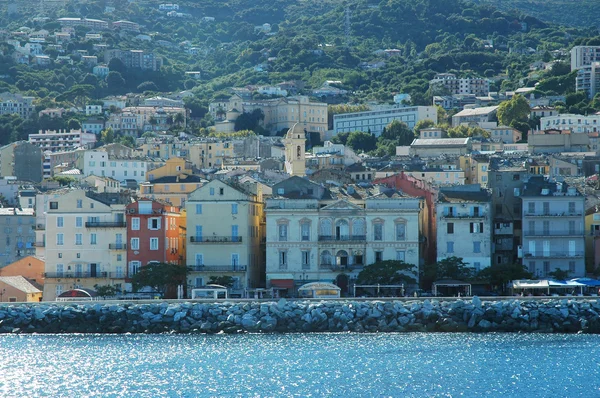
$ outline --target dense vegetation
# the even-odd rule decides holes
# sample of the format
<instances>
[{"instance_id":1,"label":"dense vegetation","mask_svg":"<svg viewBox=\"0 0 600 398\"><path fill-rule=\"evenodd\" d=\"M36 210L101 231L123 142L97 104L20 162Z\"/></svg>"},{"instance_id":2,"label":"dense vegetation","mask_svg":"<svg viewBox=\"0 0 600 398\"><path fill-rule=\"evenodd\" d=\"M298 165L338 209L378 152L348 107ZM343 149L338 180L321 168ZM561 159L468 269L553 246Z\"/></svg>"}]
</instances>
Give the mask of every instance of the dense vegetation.
<instances>
[{"instance_id":1,"label":"dense vegetation","mask_svg":"<svg viewBox=\"0 0 600 398\"><path fill-rule=\"evenodd\" d=\"M168 92L186 89L194 91L195 97L186 101L196 121L195 128L205 127L211 123L206 107L210 98L227 93L230 87L254 84L273 84L288 80L306 81L305 92L319 87L327 80L340 81L339 87L350 92L345 101L361 103L371 100L390 102L393 93L410 93L413 104L431 104L428 81L438 72L453 72L460 76L482 76L493 80L491 91L503 91L538 84L535 95L556 94L568 95L563 110L580 113L600 110L600 101L590 101L574 91L574 77L565 61L546 71L531 71L529 65L535 61L567 60L569 48L575 44L600 44L596 27L573 28L551 24L513 10L498 10L491 5L460 0L387 0L379 3L372 0L285 1L281 0L178 1L183 17L170 17L158 9L159 1L112 2L116 10L105 14L105 0L84 0L70 3L63 9L49 9L43 14L48 20L35 19L38 3L22 6L17 15L0 15L0 24L12 32L24 27L54 31L60 27L55 18L84 16L112 21L127 20L139 23L148 40L136 38L136 34L114 31L102 32L103 42L111 48L151 50L165 59L164 66L155 72L127 69L118 61L110 62L110 75L103 80L91 74L91 67L83 63L79 51L84 50L102 60L102 50L94 51L94 42L84 38L88 28L76 27L76 38L66 45L63 53L54 48L44 51L54 59L61 55L69 55L74 65L56 63L46 68L16 64L10 56L11 45L0 44L0 90L18 91L41 97L37 107L78 105L82 100L98 99L111 94ZM22 120L6 121L19 129L19 136L28 130ZM184 71L202 71L201 80L186 78ZM385 61L379 68L368 69L364 62ZM264 23L272 25L270 34L254 28ZM399 49L399 55L385 56L384 49ZM214 17L215 21L205 21L203 17Z\"/></svg>"}]
</instances>

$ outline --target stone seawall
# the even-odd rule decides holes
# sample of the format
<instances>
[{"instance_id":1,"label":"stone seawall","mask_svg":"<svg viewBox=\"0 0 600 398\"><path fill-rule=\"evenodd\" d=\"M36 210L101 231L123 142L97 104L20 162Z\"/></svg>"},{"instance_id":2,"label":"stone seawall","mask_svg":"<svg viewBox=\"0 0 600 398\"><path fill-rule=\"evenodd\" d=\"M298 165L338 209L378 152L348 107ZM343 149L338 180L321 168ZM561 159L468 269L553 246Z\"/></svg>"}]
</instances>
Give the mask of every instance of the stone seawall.
<instances>
[{"instance_id":1,"label":"stone seawall","mask_svg":"<svg viewBox=\"0 0 600 398\"><path fill-rule=\"evenodd\" d=\"M600 333L600 300L577 300L559 299L483 301L475 297L471 299L448 301L356 301L348 300L324 301L288 301L284 299L271 302L234 302L202 303L198 302L119 303L92 302L83 304L55 303L0 305L0 333L174 333L316 332L491 332Z\"/></svg>"}]
</instances>

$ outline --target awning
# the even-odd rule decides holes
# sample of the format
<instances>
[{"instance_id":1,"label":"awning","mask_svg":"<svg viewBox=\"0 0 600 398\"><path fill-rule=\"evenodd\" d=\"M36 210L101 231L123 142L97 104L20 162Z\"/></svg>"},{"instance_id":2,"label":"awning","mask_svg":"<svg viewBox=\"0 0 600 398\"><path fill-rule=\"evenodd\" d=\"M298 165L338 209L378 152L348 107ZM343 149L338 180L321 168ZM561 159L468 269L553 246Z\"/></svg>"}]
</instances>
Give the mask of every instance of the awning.
<instances>
[{"instance_id":1,"label":"awning","mask_svg":"<svg viewBox=\"0 0 600 398\"><path fill-rule=\"evenodd\" d=\"M566 281L561 281L549 280L548 283L550 287L564 287L566 288L571 287L575 287L584 286L584 284L572 280Z\"/></svg>"},{"instance_id":2,"label":"awning","mask_svg":"<svg viewBox=\"0 0 600 398\"><path fill-rule=\"evenodd\" d=\"M547 280L514 280L513 283L513 288L516 289L531 289L542 288L546 289L550 286Z\"/></svg>"},{"instance_id":3,"label":"awning","mask_svg":"<svg viewBox=\"0 0 600 398\"><path fill-rule=\"evenodd\" d=\"M600 286L600 280L593 279L589 278L577 278L570 280L577 282L586 286L591 286L596 287Z\"/></svg>"},{"instance_id":4,"label":"awning","mask_svg":"<svg viewBox=\"0 0 600 398\"><path fill-rule=\"evenodd\" d=\"M267 274L267 280L270 282L270 286L273 287L285 289L290 289L294 288L294 279L292 274Z\"/></svg>"}]
</instances>

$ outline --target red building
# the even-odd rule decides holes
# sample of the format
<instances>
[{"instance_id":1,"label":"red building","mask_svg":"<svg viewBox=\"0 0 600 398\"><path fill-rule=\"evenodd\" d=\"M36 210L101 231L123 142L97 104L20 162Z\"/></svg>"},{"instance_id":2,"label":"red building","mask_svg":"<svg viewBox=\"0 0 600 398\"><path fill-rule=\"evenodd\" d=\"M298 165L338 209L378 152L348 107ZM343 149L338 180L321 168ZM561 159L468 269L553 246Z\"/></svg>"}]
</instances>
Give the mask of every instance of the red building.
<instances>
[{"instance_id":1,"label":"red building","mask_svg":"<svg viewBox=\"0 0 600 398\"><path fill-rule=\"evenodd\" d=\"M145 266L152 262L185 264L185 250L183 246L186 238L181 236L181 232L185 227L185 218L181 213L179 208L158 200L143 199L130 204L126 208L128 247L127 245L127 261L128 265L127 276L129 278L138 271L140 267Z\"/></svg>"},{"instance_id":2,"label":"red building","mask_svg":"<svg viewBox=\"0 0 600 398\"><path fill-rule=\"evenodd\" d=\"M437 260L437 236L436 213L436 203L438 195L438 188L429 183L406 174L403 172L375 180L374 184L382 184L401 191L409 195L417 197L423 197L425 200L425 205L423 210L420 215L421 217L421 223L420 227L423 240L421 246L421 258L428 264L434 264Z\"/></svg>"}]
</instances>

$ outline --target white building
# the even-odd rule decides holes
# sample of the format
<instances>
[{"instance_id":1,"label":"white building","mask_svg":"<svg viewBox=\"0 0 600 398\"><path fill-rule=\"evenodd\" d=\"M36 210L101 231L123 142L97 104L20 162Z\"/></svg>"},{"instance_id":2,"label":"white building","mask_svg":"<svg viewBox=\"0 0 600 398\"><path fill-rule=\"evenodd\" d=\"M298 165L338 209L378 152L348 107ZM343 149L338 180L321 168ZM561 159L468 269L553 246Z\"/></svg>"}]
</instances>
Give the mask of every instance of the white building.
<instances>
[{"instance_id":1,"label":"white building","mask_svg":"<svg viewBox=\"0 0 600 398\"><path fill-rule=\"evenodd\" d=\"M488 96L489 92L489 82L487 79L479 78L457 78L457 76L451 73L442 73L436 75L430 82L430 89L435 92L437 90L442 92L440 94L454 95L452 94L472 94L478 96Z\"/></svg>"},{"instance_id":2,"label":"white building","mask_svg":"<svg viewBox=\"0 0 600 398\"><path fill-rule=\"evenodd\" d=\"M134 180L138 182L146 181L146 174L148 170L148 163L145 159L131 158L120 158L112 157L104 151L90 150L84 153L84 159L83 172L85 176L95 175L100 176L110 177L119 181L130 180Z\"/></svg>"},{"instance_id":3,"label":"white building","mask_svg":"<svg viewBox=\"0 0 600 398\"><path fill-rule=\"evenodd\" d=\"M98 135L101 133L104 128L104 120L102 119L86 119L82 124L82 130L86 132L87 133L92 133Z\"/></svg>"},{"instance_id":4,"label":"white building","mask_svg":"<svg viewBox=\"0 0 600 398\"><path fill-rule=\"evenodd\" d=\"M436 205L437 221L437 261L452 257L460 257L476 272L491 265L492 244L491 235L492 220L491 205L491 198L488 191L480 188L479 183L457 187L444 187L440 191Z\"/></svg>"},{"instance_id":5,"label":"white building","mask_svg":"<svg viewBox=\"0 0 600 398\"><path fill-rule=\"evenodd\" d=\"M462 124L475 125L485 129L496 127L497 123L493 121L499 106L490 106L488 107L483 107L464 109L452 116L452 126L455 127Z\"/></svg>"},{"instance_id":6,"label":"white building","mask_svg":"<svg viewBox=\"0 0 600 398\"><path fill-rule=\"evenodd\" d=\"M349 147L345 146L342 144L335 144L330 141L325 141L324 146L322 147L313 147L312 150L313 155L337 154L343 156L343 163L346 167L356 163L360 163L362 159Z\"/></svg>"},{"instance_id":7,"label":"white building","mask_svg":"<svg viewBox=\"0 0 600 398\"><path fill-rule=\"evenodd\" d=\"M590 65L595 62L600 62L600 46L576 46L571 49L571 71L579 69L585 66Z\"/></svg>"},{"instance_id":8,"label":"white building","mask_svg":"<svg viewBox=\"0 0 600 398\"><path fill-rule=\"evenodd\" d=\"M76 288L86 288L94 290L96 285L111 285L119 289L124 288L126 265L126 238L125 205L111 200L110 196L86 194L84 190L74 190L61 196L44 195L44 200L35 201L38 213L45 214L45 222L40 224L38 234L38 245L42 248L45 261L44 301L52 301L63 292Z\"/></svg>"},{"instance_id":9,"label":"white building","mask_svg":"<svg viewBox=\"0 0 600 398\"><path fill-rule=\"evenodd\" d=\"M588 98L593 98L600 90L600 62L594 62L589 65L582 66L577 72L576 81L576 91L586 91Z\"/></svg>"},{"instance_id":10,"label":"white building","mask_svg":"<svg viewBox=\"0 0 600 398\"><path fill-rule=\"evenodd\" d=\"M32 115L35 110L33 103L34 97L29 97L18 94L13 94L9 92L5 92L0 94L0 115L11 114L16 114L23 118L28 118Z\"/></svg>"},{"instance_id":11,"label":"white building","mask_svg":"<svg viewBox=\"0 0 600 398\"><path fill-rule=\"evenodd\" d=\"M96 142L96 134L92 133L84 132L80 130L57 130L59 131L51 130L47 131L41 131L37 134L30 134L28 139L30 143L40 147L44 151L49 151L54 152L70 150L81 147L93 147Z\"/></svg>"},{"instance_id":12,"label":"white building","mask_svg":"<svg viewBox=\"0 0 600 398\"><path fill-rule=\"evenodd\" d=\"M575 133L587 133L600 131L600 115L595 114L587 116L575 114L559 114L557 115L544 117L540 118L540 130L548 130L552 129L557 130L569 130Z\"/></svg>"},{"instance_id":13,"label":"white building","mask_svg":"<svg viewBox=\"0 0 600 398\"><path fill-rule=\"evenodd\" d=\"M490 138L495 139L499 139L504 143L508 143L510 144L518 142L522 139L522 133L514 128L507 126L498 126L496 127L489 128L486 130L490 131Z\"/></svg>"},{"instance_id":14,"label":"white building","mask_svg":"<svg viewBox=\"0 0 600 398\"><path fill-rule=\"evenodd\" d=\"M310 282L320 281L335 282L342 289L342 293L348 293L355 278L366 265L385 260L400 260L416 265L414 278L418 281L419 251L419 215L421 208L421 199L407 196L393 190L375 188L369 191L353 186L342 189L330 190L299 177L293 177L273 186L273 197L266 200L266 261L267 287L278 289L285 295L295 294L298 286Z\"/></svg>"},{"instance_id":15,"label":"white building","mask_svg":"<svg viewBox=\"0 0 600 398\"><path fill-rule=\"evenodd\" d=\"M391 106L376 110L339 114L333 115L333 129L335 134L342 132L364 131L365 132L369 131L377 136L380 136L384 128L395 119L405 123L408 127L412 129L418 121L428 119L437 122L437 108L430 106L415 106L407 107Z\"/></svg>"},{"instance_id":16,"label":"white building","mask_svg":"<svg viewBox=\"0 0 600 398\"><path fill-rule=\"evenodd\" d=\"M103 113L102 106L103 105L86 105L85 109L85 113L87 116L96 115L100 115Z\"/></svg>"},{"instance_id":17,"label":"white building","mask_svg":"<svg viewBox=\"0 0 600 398\"><path fill-rule=\"evenodd\" d=\"M585 197L574 187L569 186L565 183L554 183L546 180L541 176L531 176L527 182L521 196L522 200L522 226L523 230L522 247L520 251L524 266L537 277L548 277L550 273L558 269L569 272L569 278L585 276Z\"/></svg>"}]
</instances>

